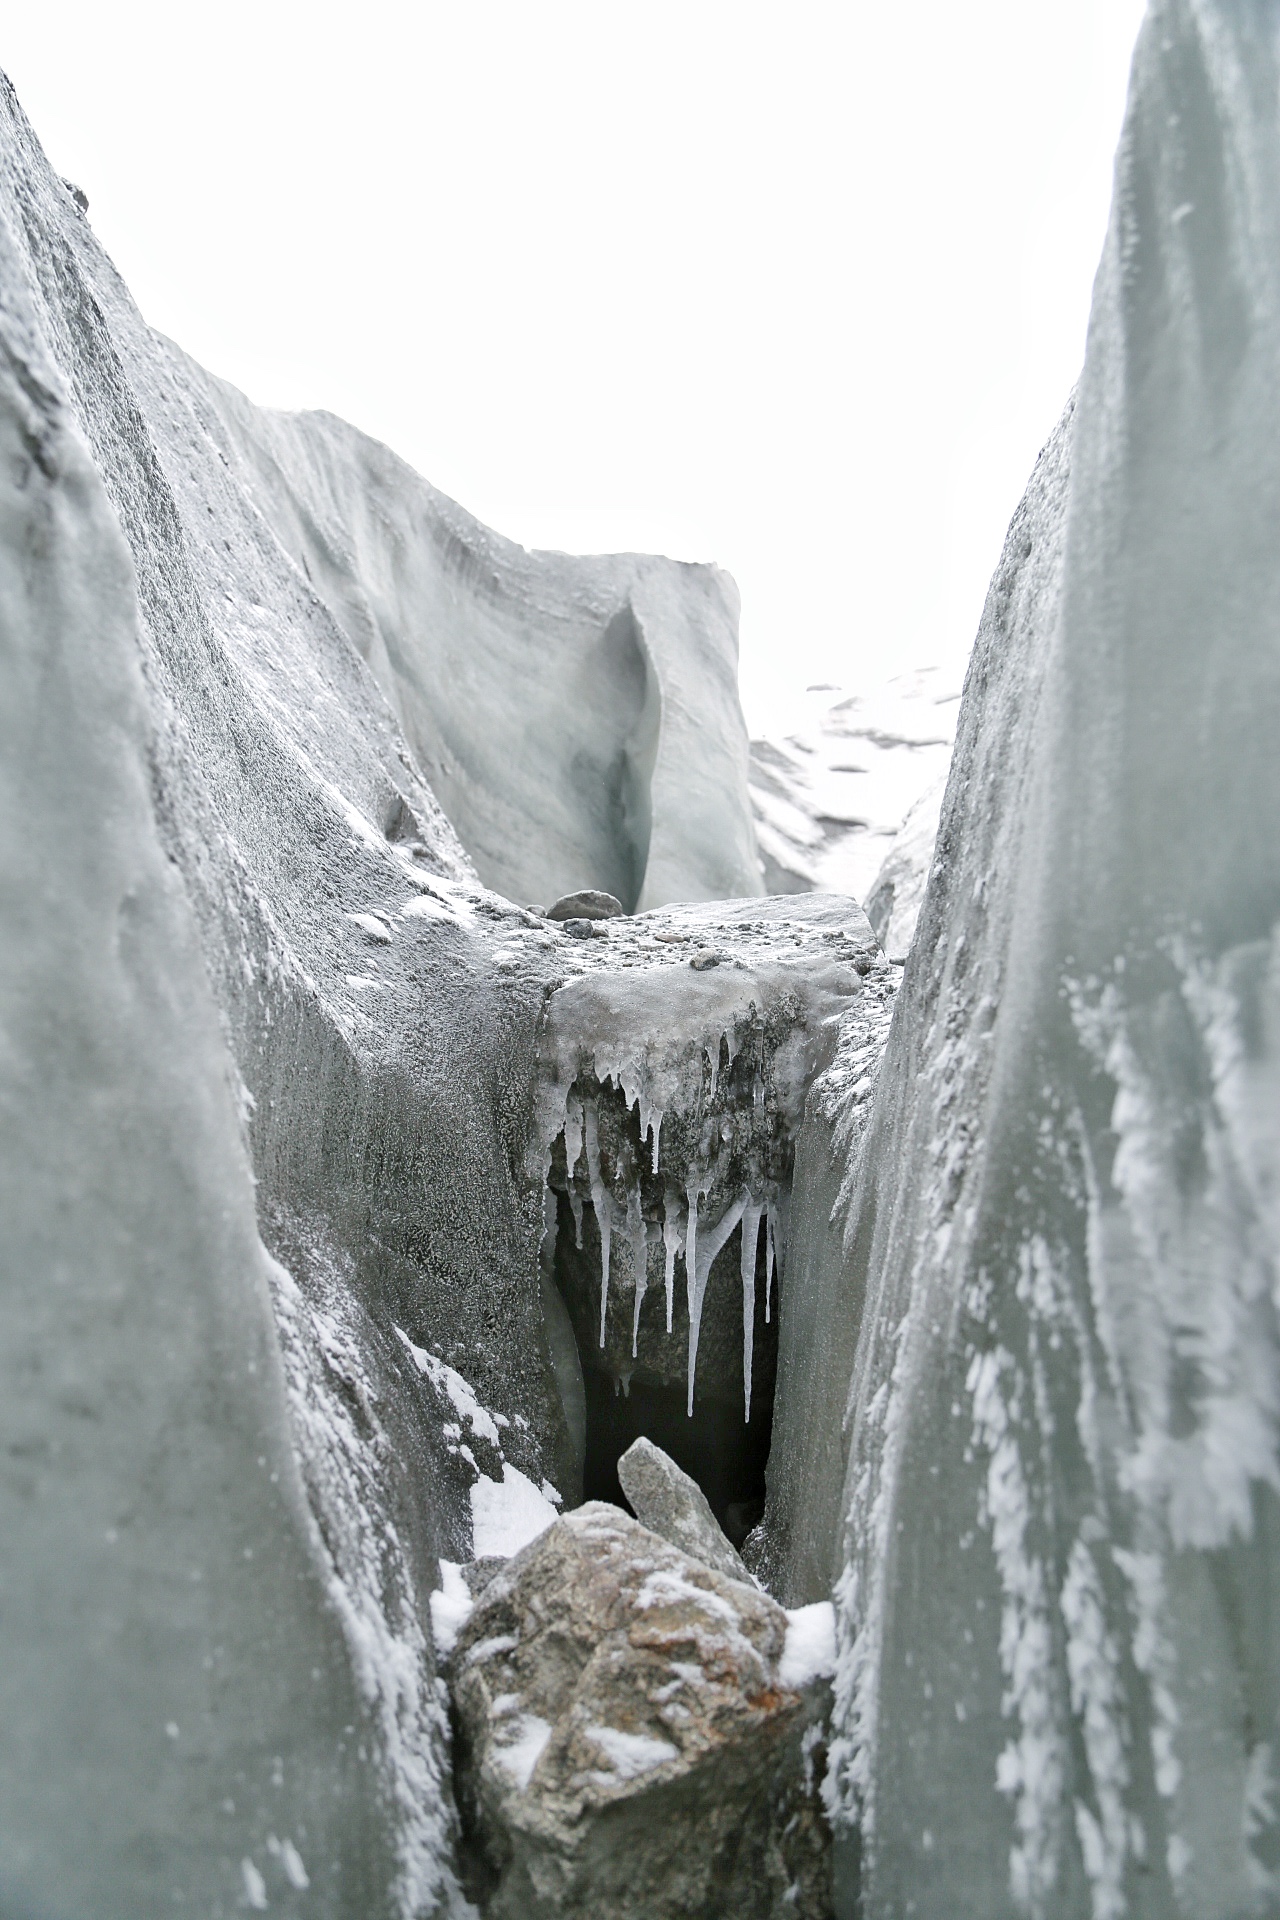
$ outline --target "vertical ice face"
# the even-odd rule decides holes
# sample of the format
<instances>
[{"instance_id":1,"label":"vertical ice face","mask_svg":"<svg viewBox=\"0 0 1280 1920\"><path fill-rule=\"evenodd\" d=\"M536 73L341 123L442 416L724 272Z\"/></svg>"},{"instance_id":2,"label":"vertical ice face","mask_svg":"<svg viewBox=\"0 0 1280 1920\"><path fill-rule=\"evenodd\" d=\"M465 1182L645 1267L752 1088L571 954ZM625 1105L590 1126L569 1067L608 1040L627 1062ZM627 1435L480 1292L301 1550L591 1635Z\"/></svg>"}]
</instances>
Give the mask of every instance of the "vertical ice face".
<instances>
[{"instance_id":1,"label":"vertical ice face","mask_svg":"<svg viewBox=\"0 0 1280 1920\"><path fill-rule=\"evenodd\" d=\"M640 1186L638 1181L628 1194L628 1228L632 1251L632 1265L634 1292L632 1331L632 1356L637 1354L640 1315L647 1289L648 1275L647 1228L643 1213Z\"/></svg>"},{"instance_id":2,"label":"vertical ice face","mask_svg":"<svg viewBox=\"0 0 1280 1920\"><path fill-rule=\"evenodd\" d=\"M1265 1914L1280 1902L1280 1664L1273 1599L1280 1562L1280 838L1280 647L1280 8L1234 0L1159 0L1140 38L1078 404L1040 460L993 583L972 663L931 879L868 1129L837 1209L841 1232L822 1237L831 1196L812 1164L794 1195L792 1237L823 1254L813 1278L835 1340L811 1339L813 1408L825 1418L848 1401L848 1475L830 1516L841 1646L829 1796L841 1832L840 1897L876 1920L911 1910L922 1920Z\"/></svg>"},{"instance_id":3,"label":"vertical ice face","mask_svg":"<svg viewBox=\"0 0 1280 1920\"><path fill-rule=\"evenodd\" d=\"M254 493L262 520L375 675L414 753L485 883L512 899L549 902L583 885L605 887L628 907L762 893L748 791L748 742L737 695L737 590L719 569L638 555L580 557L528 551L492 530L433 488L392 452L328 413L269 413L186 361L187 380L206 386L233 455Z\"/></svg>"},{"instance_id":4,"label":"vertical ice face","mask_svg":"<svg viewBox=\"0 0 1280 1920\"><path fill-rule=\"evenodd\" d=\"M612 1196L602 1177L600 1161L597 1112L593 1102L588 1101L583 1104L583 1130L591 1196L596 1215L601 1247L601 1294L599 1342L602 1348L605 1343L611 1255L612 1219Z\"/></svg>"},{"instance_id":5,"label":"vertical ice face","mask_svg":"<svg viewBox=\"0 0 1280 1920\"><path fill-rule=\"evenodd\" d=\"M0 1299L0 1521L4 1596L0 1659L0 1871L5 1909L129 1920L142 1912L281 1906L303 1888L316 1915L417 1913L449 1895L438 1720L425 1640L398 1648L398 1757L416 1777L419 1804L407 1821L377 1769L357 1764L356 1742L378 1751L377 1682L366 1691L342 1629L349 1590L308 1515L286 1417L284 1384L230 1063L185 890L159 842L152 806L153 730L143 682L135 576L125 541L39 336L12 234L0 215L0 1106L0 1202L6 1253ZM360 1623L368 1665L378 1665L368 1615Z\"/></svg>"},{"instance_id":6,"label":"vertical ice face","mask_svg":"<svg viewBox=\"0 0 1280 1920\"><path fill-rule=\"evenodd\" d=\"M674 1300L674 1278L676 1257L680 1247L680 1225L682 1209L678 1195L669 1186L664 1193L663 1241L664 1245L664 1288L666 1312L666 1332L672 1332Z\"/></svg>"},{"instance_id":7,"label":"vertical ice face","mask_svg":"<svg viewBox=\"0 0 1280 1920\"><path fill-rule=\"evenodd\" d=\"M751 1409L752 1366L756 1295L756 1271L760 1222L766 1204L749 1197L742 1213L740 1266L743 1294L743 1349L744 1417L749 1422Z\"/></svg>"}]
</instances>

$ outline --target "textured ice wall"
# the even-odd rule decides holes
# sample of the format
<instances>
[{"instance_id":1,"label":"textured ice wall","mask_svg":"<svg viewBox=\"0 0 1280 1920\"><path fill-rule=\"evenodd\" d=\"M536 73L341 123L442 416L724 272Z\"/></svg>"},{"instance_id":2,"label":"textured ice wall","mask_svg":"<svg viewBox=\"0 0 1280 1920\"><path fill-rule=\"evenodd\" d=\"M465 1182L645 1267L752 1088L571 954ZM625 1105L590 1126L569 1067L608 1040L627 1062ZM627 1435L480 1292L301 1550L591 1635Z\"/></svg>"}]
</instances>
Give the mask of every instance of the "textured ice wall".
<instances>
[{"instance_id":1,"label":"textured ice wall","mask_svg":"<svg viewBox=\"0 0 1280 1920\"><path fill-rule=\"evenodd\" d=\"M510 898L547 904L581 886L603 887L632 908L762 893L747 786L748 743L737 695L737 589L717 568L640 555L581 557L528 551L484 526L384 447L332 415L270 413L186 360L184 385L203 396L240 485L371 668L403 727L407 742L486 884Z\"/></svg>"},{"instance_id":2,"label":"textured ice wall","mask_svg":"<svg viewBox=\"0 0 1280 1920\"><path fill-rule=\"evenodd\" d=\"M188 896L156 833L132 560L22 296L11 234L0 220L0 991L0 1210L5 1224L0 1320L0 1618L0 1908L120 1920L191 1901L213 1915L248 1907L332 1915L385 1912L394 1886L401 1910L429 1911L447 1891L448 1820L438 1764L439 1730L402 1715L400 1759L420 1788L409 1831L379 1773L360 1762L368 1710L341 1617L359 1591L322 1540L295 1461L234 1073L208 985ZM416 1679L421 1712L440 1718L429 1662ZM416 1681L399 1659L401 1693Z\"/></svg>"},{"instance_id":3,"label":"textured ice wall","mask_svg":"<svg viewBox=\"0 0 1280 1920\"><path fill-rule=\"evenodd\" d=\"M833 1306L862 1326L846 1406L848 1462L834 1556L841 1647L832 1777L844 1912L854 1912L861 1826L861 1909L868 1917L1272 1915L1280 1905L1278 1565L1280 920L1280 460L1280 7L1243 0L1161 0L1141 33L1075 422L1047 448L1012 530L971 667L937 855L860 1164L852 1169ZM844 1376L814 1395L818 1421L844 1402ZM810 1327L805 1350L822 1370L821 1330Z\"/></svg>"},{"instance_id":4,"label":"textured ice wall","mask_svg":"<svg viewBox=\"0 0 1280 1920\"><path fill-rule=\"evenodd\" d=\"M9 1725L26 1726L43 1678L44 1739L7 1743L0 1856L55 1913L127 1920L183 1897L229 1915L238 1903L403 1919L454 1907L445 1721L426 1621L438 1554L467 1557L476 1473L501 1481L503 1464L449 1445L449 1411L395 1333L438 1350L511 1425L504 1452L538 1484L572 1461L537 1290L539 1203L518 1174L532 1102L535 1033L552 964L536 950L516 976L495 964L505 934L528 918L479 888L372 675L236 477L221 424L179 357L150 334L4 87L0 89L0 301L42 364L54 361L100 485L84 531L59 542L11 518L4 557L29 592L78 597L86 703L117 616L106 590L74 587L82 554L114 524L134 683L146 703L134 738L74 718L81 689L51 672L34 614L15 613L15 633L43 667L24 687L20 653L5 663L4 709L14 713L8 834L27 847L11 961L46 1001L22 1065L11 1030L0 1072L13 1120L14 1223L38 1202L47 1219L44 1254L11 1229L5 1353L20 1374L5 1412L19 1424L10 1458L43 1460L39 1507L2 1535L6 1617L34 1623L3 1642ZM115 784L134 780L145 810L118 831L153 847L197 942L181 966L135 912L114 852ZM67 1288L66 1350L80 1379L64 1398L93 1421L91 1525L80 1526L76 1456L35 1380L61 1352L49 1309ZM252 1157L187 1122L219 1048ZM133 940L151 1005L104 1006L90 1046L77 1033ZM97 1505L134 1530L124 1599L97 1570ZM146 1288L136 1302L78 1315L74 1287L108 1286L116 1269ZM13 484L38 484L40 432L23 424ZM62 1047L67 1085L31 1079L40 1048ZM258 1395L229 1377L242 1346L259 1367ZM266 1276L275 1279L276 1334L264 1313ZM40 913L44 940L29 951L26 915ZM167 1630L204 1605L200 1632ZM103 912L73 939L79 916L102 897ZM78 1663L77 1631L93 1654L89 1680ZM253 1198L274 1267L251 1230ZM292 1524L274 1488L293 1486ZM23 1180L38 1155L46 1183Z\"/></svg>"}]
</instances>

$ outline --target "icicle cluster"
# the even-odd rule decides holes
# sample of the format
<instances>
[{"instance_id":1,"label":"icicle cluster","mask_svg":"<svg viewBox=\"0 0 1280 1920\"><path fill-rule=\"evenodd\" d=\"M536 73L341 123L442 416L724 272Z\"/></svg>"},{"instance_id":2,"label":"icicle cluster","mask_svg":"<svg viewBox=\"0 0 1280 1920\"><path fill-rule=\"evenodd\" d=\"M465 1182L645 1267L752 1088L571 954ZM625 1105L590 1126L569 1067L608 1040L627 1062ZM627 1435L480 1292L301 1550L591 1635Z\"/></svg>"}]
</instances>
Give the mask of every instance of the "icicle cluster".
<instances>
[{"instance_id":1,"label":"icicle cluster","mask_svg":"<svg viewBox=\"0 0 1280 1920\"><path fill-rule=\"evenodd\" d=\"M814 1075L831 1055L834 1028L850 1019L873 1024L892 982L863 915L852 901L831 895L682 907L611 922L607 940L574 943L565 978L550 994L538 1043L542 1072L528 1172L567 1197L580 1250L587 1199L597 1220L601 1263L598 1332L592 1298L588 1323L623 1391L629 1386L624 1329L609 1314L611 1270L622 1238L634 1278L629 1357L648 1371L658 1362L656 1345L640 1360L648 1340L664 1347L660 1364L664 1385L679 1377L681 1356L653 1319L643 1331L640 1318L661 1256L668 1337L675 1331L677 1270L682 1265L687 1311L687 1407L692 1412L701 1334L714 1324L717 1391L724 1390L726 1360L720 1304L704 1314L712 1267L735 1232L740 1232L744 1411L750 1419L757 1292L763 1270L766 1320L771 1322L781 1263L794 1145ZM556 1199L547 1203L543 1271L555 1270Z\"/></svg>"},{"instance_id":2,"label":"icicle cluster","mask_svg":"<svg viewBox=\"0 0 1280 1920\"><path fill-rule=\"evenodd\" d=\"M620 1091L637 1124L643 1157L630 1168L618 1167L627 1199L620 1225L630 1245L634 1278L631 1354L638 1356L640 1313L648 1292L651 1243L658 1238L657 1227L645 1218L642 1182L643 1161L663 1187L661 1237L667 1333L673 1329L677 1262L683 1262L688 1315L687 1410L691 1416L702 1314L712 1265L737 1228L741 1230L744 1419L750 1419L759 1240L762 1227L766 1235L764 1320L771 1320L782 1227L776 1181L766 1178L742 1183L713 1221L707 1205L717 1184L717 1152L733 1131L730 1113L713 1105L725 1082L718 1053L736 1058L733 1038L727 1034L704 1053L704 1085L710 1110L698 1132L699 1151L678 1172L661 1164L664 1110L651 1104L640 1091L608 1077L600 1084L602 1095ZM576 1083L566 1096L562 1137L577 1247L582 1248L584 1204L577 1176L584 1169L599 1232L601 1255L599 1346L605 1347L614 1228L621 1207L602 1167L598 1097L583 1094ZM752 1109L760 1117L765 1109L764 1077L758 1065L752 1080ZM554 1255L555 1211L553 1199L545 1211ZM550 1183L550 1152L543 1178Z\"/></svg>"}]
</instances>

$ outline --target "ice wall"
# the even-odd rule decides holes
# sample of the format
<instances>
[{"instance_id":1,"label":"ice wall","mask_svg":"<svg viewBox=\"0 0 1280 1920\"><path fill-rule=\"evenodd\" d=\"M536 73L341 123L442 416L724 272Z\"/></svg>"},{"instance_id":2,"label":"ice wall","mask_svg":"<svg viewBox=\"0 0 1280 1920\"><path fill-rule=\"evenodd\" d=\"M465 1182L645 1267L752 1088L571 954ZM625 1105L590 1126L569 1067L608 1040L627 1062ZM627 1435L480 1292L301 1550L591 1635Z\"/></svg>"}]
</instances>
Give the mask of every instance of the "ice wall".
<instances>
[{"instance_id":1,"label":"ice wall","mask_svg":"<svg viewBox=\"0 0 1280 1920\"><path fill-rule=\"evenodd\" d=\"M1270 1915L1280 1907L1278 1555L1277 1114L1280 1110L1280 857L1275 719L1280 709L1280 7L1243 0L1159 0L1140 38L1077 409L1042 456L995 578L970 672L935 862L871 1120L849 1176L830 1299L860 1327L850 1383L840 1351L789 1442L801 1460L821 1454L821 1424L845 1408L847 1472L837 1501L823 1472L803 1539L831 1542L841 1645L830 1796L840 1828L840 1910L895 1917ZM825 1344L811 1325L795 1358L822 1376Z\"/></svg>"},{"instance_id":2,"label":"ice wall","mask_svg":"<svg viewBox=\"0 0 1280 1920\"><path fill-rule=\"evenodd\" d=\"M382 1774L359 1761L370 1712L343 1628L358 1587L323 1543L297 1467L238 1101L243 1097L220 1030L188 896L156 833L151 790L151 739L132 560L22 295L12 235L0 220L0 1018L4 1036L0 1163L4 1248L0 1311L0 1721L0 1911L118 1920L199 1902L201 1912L382 1913L395 1886L406 1910L429 1910L447 1891L448 1808L440 1791L438 1709L428 1666L422 1677L426 1729L403 1713L401 1756L426 1794L407 1829ZM413 1667L399 1662L403 1707L411 1709Z\"/></svg>"},{"instance_id":3,"label":"ice wall","mask_svg":"<svg viewBox=\"0 0 1280 1920\"><path fill-rule=\"evenodd\" d=\"M46 434L32 402L17 418L2 560L17 587L0 705L7 723L5 832L16 872L5 953L34 1009L8 1024L0 1077L9 1120L5 1353L15 1463L15 1514L0 1544L6 1624L0 1659L8 1726L34 1728L0 1757L0 1857L39 1911L109 1920L169 1909L176 1892L212 1913L259 1907L404 1920L460 1908L452 1871L448 1739L427 1619L438 1558L470 1554L477 1470L555 1482L572 1456L538 1290L539 1195L518 1177L535 1085L535 1034L557 939L480 886L370 671L242 485L208 394L144 325L71 196L52 172L4 83L0 88L0 312L14 320L60 424ZM395 1330L455 1368L509 1424L503 1462L466 1460L447 1432L452 1413ZM98 688L115 650L141 704L126 728L104 723ZM33 507L47 481L70 490L80 521L56 540ZM172 898L168 921L122 858L133 847L145 880L148 845ZM56 665L50 606L68 629L69 666ZM39 1379L65 1364L67 1390L43 1395ZM513 972L502 954L518 931L528 954Z\"/></svg>"},{"instance_id":4,"label":"ice wall","mask_svg":"<svg viewBox=\"0 0 1280 1920\"><path fill-rule=\"evenodd\" d=\"M324 540L298 544L251 460L241 402L149 330L0 79L0 310L8 454L0 478L0 718L5 728L0 880L6 891L0 1105L5 1121L5 1524L1 1531L0 1909L107 1920L175 1910L301 1912L401 1920L465 1911L454 1874L449 1744L427 1606L440 1566L476 1551L476 1522L513 1487L548 1501L574 1478L574 1413L555 1362L565 1346L538 1275L543 1195L523 1167L539 1082L538 1033L547 999L572 971L573 938L485 888L436 798L331 577L309 577ZM635 630L669 596L692 626L690 678L670 677L672 711L732 662L714 605L704 659L680 579L638 561L623 568ZM689 786L731 789L712 724ZM501 1444L459 1426L460 1381Z\"/></svg>"},{"instance_id":5,"label":"ice wall","mask_svg":"<svg viewBox=\"0 0 1280 1920\"><path fill-rule=\"evenodd\" d=\"M612 891L628 908L762 893L747 785L748 747L737 692L737 590L717 568L640 555L581 557L528 551L486 527L423 480L390 450L326 413L284 414L261 409L169 347L184 384L201 395L238 483L375 674L423 771L486 884L516 901L546 903L586 885Z\"/></svg>"}]
</instances>

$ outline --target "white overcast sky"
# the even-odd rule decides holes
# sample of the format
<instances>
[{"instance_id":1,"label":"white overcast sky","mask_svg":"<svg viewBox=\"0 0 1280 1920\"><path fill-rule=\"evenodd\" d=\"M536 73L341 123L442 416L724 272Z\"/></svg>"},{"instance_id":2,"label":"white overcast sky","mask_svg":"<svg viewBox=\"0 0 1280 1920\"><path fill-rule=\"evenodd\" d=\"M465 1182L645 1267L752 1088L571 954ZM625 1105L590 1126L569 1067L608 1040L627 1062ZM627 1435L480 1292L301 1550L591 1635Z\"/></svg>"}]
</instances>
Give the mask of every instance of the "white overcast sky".
<instances>
[{"instance_id":1,"label":"white overcast sky","mask_svg":"<svg viewBox=\"0 0 1280 1920\"><path fill-rule=\"evenodd\" d=\"M0 57L55 166L89 192L91 221L150 321L263 404L331 408L391 445L439 487L524 544L582 551L645 549L722 563L742 589L742 691L753 729L776 726L794 690L813 680L860 686L968 647L1012 507L1079 369L1140 0L791 0L784 6L702 0L221 1L217 8L140 0L62 0L5 11Z\"/></svg>"}]
</instances>

